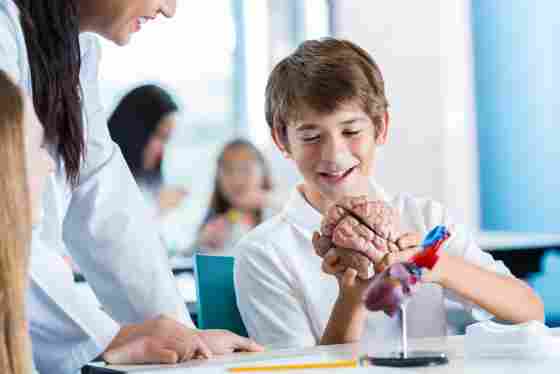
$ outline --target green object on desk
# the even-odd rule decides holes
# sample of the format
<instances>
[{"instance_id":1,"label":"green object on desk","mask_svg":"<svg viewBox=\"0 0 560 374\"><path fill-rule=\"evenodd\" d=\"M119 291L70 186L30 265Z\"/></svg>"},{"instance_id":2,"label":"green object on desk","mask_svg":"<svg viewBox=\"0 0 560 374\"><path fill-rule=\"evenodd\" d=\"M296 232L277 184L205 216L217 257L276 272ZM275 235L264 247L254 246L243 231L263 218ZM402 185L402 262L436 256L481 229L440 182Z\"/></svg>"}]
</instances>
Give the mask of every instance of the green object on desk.
<instances>
[{"instance_id":1,"label":"green object on desk","mask_svg":"<svg viewBox=\"0 0 560 374\"><path fill-rule=\"evenodd\" d=\"M248 334L241 318L236 302L236 298L233 274L234 264L234 258L229 256L213 256L200 254L196 254L194 264L198 306L198 327L202 329L223 329L231 331L241 336L248 337Z\"/></svg>"}]
</instances>

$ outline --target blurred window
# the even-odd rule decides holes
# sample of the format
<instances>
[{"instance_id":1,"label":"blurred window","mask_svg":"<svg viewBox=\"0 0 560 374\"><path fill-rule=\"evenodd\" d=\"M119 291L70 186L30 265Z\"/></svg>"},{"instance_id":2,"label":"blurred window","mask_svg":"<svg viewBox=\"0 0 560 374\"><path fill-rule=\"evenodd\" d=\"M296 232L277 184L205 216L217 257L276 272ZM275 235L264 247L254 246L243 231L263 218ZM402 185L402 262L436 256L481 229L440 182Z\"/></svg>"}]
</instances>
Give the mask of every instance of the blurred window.
<instances>
[{"instance_id":1,"label":"blurred window","mask_svg":"<svg viewBox=\"0 0 560 374\"><path fill-rule=\"evenodd\" d=\"M131 44L122 49L102 39L103 54L100 71L102 99L109 115L122 96L136 86L146 83L155 83L166 89L176 98L181 110L178 126L167 148L164 163L164 178L168 184L184 186L191 192L177 218L182 224L177 230L191 238L207 210L215 173L215 157L227 141L237 136L247 137L262 147L270 142L263 109L266 79L273 65L289 53L304 39L329 35L330 9L328 0L211 0L199 2L180 2L175 18L159 19L143 26L142 32L133 36Z\"/></svg>"}]
</instances>

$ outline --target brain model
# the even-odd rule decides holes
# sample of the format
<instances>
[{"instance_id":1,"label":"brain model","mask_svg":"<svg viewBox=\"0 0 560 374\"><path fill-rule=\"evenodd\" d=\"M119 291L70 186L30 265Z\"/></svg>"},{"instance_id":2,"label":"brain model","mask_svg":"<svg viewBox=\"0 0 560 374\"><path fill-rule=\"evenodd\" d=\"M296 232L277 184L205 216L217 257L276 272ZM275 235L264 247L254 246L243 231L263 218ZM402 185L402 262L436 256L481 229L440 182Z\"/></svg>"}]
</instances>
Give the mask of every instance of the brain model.
<instances>
[{"instance_id":1,"label":"brain model","mask_svg":"<svg viewBox=\"0 0 560 374\"><path fill-rule=\"evenodd\" d=\"M368 271L372 262L377 264L390 249L391 244L398 236L399 218L397 212L383 200L369 201L364 197L352 197L344 199L331 207L322 222L320 233L314 236L314 245L318 253L323 256L330 251L334 251L339 258L339 263L346 268L350 267L356 269L360 278L367 279L370 275Z\"/></svg>"}]
</instances>

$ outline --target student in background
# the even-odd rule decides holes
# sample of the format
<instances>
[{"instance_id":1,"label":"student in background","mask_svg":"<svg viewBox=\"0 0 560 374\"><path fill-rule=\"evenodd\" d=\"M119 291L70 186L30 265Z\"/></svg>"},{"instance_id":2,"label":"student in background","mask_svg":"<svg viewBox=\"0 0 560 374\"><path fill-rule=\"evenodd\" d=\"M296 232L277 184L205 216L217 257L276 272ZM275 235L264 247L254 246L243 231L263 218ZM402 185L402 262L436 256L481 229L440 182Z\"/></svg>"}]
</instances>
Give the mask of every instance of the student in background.
<instances>
[{"instance_id":1,"label":"student in background","mask_svg":"<svg viewBox=\"0 0 560 374\"><path fill-rule=\"evenodd\" d=\"M214 251L231 250L235 244L243 235L262 222L263 218L274 210L273 194L270 170L262 153L251 142L241 139L237 139L227 144L223 149L218 158L214 186L209 211L200 232L198 245L202 250Z\"/></svg>"},{"instance_id":2,"label":"student in background","mask_svg":"<svg viewBox=\"0 0 560 374\"><path fill-rule=\"evenodd\" d=\"M123 97L110 117L108 123L110 134L112 138L119 146L128 166L140 188L146 198L154 216L161 217L178 206L183 200L187 192L182 188L172 188L163 186L162 169L162 163L165 146L177 125L177 116L178 106L168 92L158 86L149 84L137 87Z\"/></svg>"},{"instance_id":3,"label":"student in background","mask_svg":"<svg viewBox=\"0 0 560 374\"><path fill-rule=\"evenodd\" d=\"M400 220L399 241L407 234L417 240L411 243L411 250L391 253L367 237L365 227L353 226L365 230L361 238L378 252L380 263L387 257L407 261L419 245L418 240L435 226L444 225L452 228L451 238L446 242L432 271L423 273L420 286L408 305L409 335L415 337L440 336L457 332L467 323L494 317L515 323L543 319L543 306L539 298L527 285L513 277L505 266L480 249L464 226L456 225L443 206L434 201L405 194L391 195L373 180L377 150L388 140L389 116L383 78L377 65L365 50L348 41L328 38L306 41L274 68L269 78L266 93L266 117L275 143L283 154L294 162L303 177L303 183L295 188L282 213L265 222L242 239L236 248L235 279L239 309L250 336L260 343L271 346L302 346L356 342L366 333L385 344L395 340L399 333L398 321L378 312L369 314L362 303L368 280L357 279L357 272L350 268L336 269L338 260L328 262L315 254L312 237L330 207L345 197L366 195L368 200L382 201L398 213ZM322 269L336 276L326 277Z\"/></svg>"},{"instance_id":4,"label":"student in background","mask_svg":"<svg viewBox=\"0 0 560 374\"><path fill-rule=\"evenodd\" d=\"M0 232L0 318L0 372L4 374L30 374L32 366L31 348L27 328L24 299L28 284L27 275L32 226L39 223L41 216L41 198L48 175L54 172L55 166L52 159L43 146L43 130L35 114L32 102L23 96L21 91L8 77L4 71L0 70Z\"/></svg>"}]
</instances>

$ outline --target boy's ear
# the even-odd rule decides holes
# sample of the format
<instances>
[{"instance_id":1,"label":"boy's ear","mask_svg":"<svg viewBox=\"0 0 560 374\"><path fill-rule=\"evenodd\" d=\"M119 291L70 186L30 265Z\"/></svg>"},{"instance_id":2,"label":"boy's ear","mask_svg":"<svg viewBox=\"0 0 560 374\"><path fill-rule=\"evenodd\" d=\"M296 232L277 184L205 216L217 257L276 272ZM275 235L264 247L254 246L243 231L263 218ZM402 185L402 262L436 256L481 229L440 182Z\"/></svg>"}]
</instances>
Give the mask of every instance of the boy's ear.
<instances>
[{"instance_id":1,"label":"boy's ear","mask_svg":"<svg viewBox=\"0 0 560 374\"><path fill-rule=\"evenodd\" d=\"M386 144L388 136L388 133L390 121L389 111L385 111L382 117L382 122L379 127L378 129L378 133L376 135L376 144L378 145L382 145Z\"/></svg>"},{"instance_id":2,"label":"boy's ear","mask_svg":"<svg viewBox=\"0 0 560 374\"><path fill-rule=\"evenodd\" d=\"M289 158L291 157L289 150L286 146L285 141L287 141L283 135L279 133L279 129L278 126L273 126L271 133L274 143L283 155L284 157Z\"/></svg>"}]
</instances>

